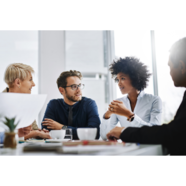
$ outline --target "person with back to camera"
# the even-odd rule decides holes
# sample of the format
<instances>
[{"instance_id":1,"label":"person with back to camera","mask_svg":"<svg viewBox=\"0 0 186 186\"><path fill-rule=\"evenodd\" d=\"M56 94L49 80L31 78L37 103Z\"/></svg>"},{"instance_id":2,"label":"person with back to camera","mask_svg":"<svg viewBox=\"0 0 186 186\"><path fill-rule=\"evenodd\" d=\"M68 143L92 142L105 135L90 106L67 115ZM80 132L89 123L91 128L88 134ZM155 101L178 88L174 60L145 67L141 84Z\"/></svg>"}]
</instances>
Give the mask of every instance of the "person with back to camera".
<instances>
[{"instance_id":1,"label":"person with back to camera","mask_svg":"<svg viewBox=\"0 0 186 186\"><path fill-rule=\"evenodd\" d=\"M162 103L161 99L157 96L145 93L144 90L147 86L147 83L151 74L148 71L146 66L138 59L134 57L125 57L113 62L110 66L109 70L111 71L112 77L115 77L115 81L118 85L122 94L128 94L123 97L113 101L110 103L108 111L104 115L100 127L100 131L102 139L106 140L107 138L106 134L115 127L119 121L122 127L135 126L135 127L148 126L161 125L162 107Z\"/></svg>"}]
</instances>

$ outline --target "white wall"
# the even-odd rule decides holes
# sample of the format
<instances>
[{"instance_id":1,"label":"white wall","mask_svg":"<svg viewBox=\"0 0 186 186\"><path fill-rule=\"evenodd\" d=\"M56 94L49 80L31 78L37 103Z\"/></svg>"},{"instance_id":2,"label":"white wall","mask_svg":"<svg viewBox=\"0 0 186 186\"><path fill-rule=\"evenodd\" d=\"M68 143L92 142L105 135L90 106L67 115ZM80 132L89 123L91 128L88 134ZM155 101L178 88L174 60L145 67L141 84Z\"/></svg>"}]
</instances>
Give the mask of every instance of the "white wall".
<instances>
[{"instance_id":1,"label":"white wall","mask_svg":"<svg viewBox=\"0 0 186 186\"><path fill-rule=\"evenodd\" d=\"M32 94L38 94L38 31L0 31L0 92L2 92L7 86L7 85L4 81L4 75L5 71L8 66L9 65L13 63L23 63L32 66L35 72L34 76L33 74L33 79L36 85L32 90ZM0 127L0 131L4 131L4 128ZM38 120L38 118L35 119Z\"/></svg>"},{"instance_id":2,"label":"white wall","mask_svg":"<svg viewBox=\"0 0 186 186\"><path fill-rule=\"evenodd\" d=\"M38 92L38 85L37 87L38 81L38 31L0 31L0 92L2 92L7 86L5 82L4 81L4 75L5 71L9 64L16 63L23 63L32 66L35 71L35 73L33 77L33 79L36 85L32 90L32 94L37 94Z\"/></svg>"},{"instance_id":3,"label":"white wall","mask_svg":"<svg viewBox=\"0 0 186 186\"><path fill-rule=\"evenodd\" d=\"M99 72L106 72L106 68L104 66L104 61L103 40L103 31L66 31L66 70L79 70L83 73L84 72L90 72L90 73L94 72L98 73Z\"/></svg>"},{"instance_id":4,"label":"white wall","mask_svg":"<svg viewBox=\"0 0 186 186\"><path fill-rule=\"evenodd\" d=\"M57 86L56 81L59 76L61 72L65 70L65 32L63 31L39 31L39 94L47 94L48 96L43 108L40 113L38 126L40 127L41 121L42 121L47 104L51 99L61 98L62 97L58 90Z\"/></svg>"},{"instance_id":5,"label":"white wall","mask_svg":"<svg viewBox=\"0 0 186 186\"><path fill-rule=\"evenodd\" d=\"M107 105L105 99L106 94L105 93L105 84L106 78L104 78L108 73L108 67L104 64L104 39L108 39L111 40L111 38L104 38L104 34L102 30L98 31L66 31L65 38L66 36L66 70L76 70L80 71L83 75L83 81L82 81L85 85L83 92L83 96L88 97L96 101L100 117L101 118L107 109ZM107 57L107 63L110 63L113 59L113 55L110 59L111 54L108 48L106 53ZM109 93L109 97L114 94ZM104 77L99 79L99 76ZM108 37L112 37L109 34ZM106 48L110 46L105 46ZM110 42L107 43L110 45Z\"/></svg>"}]
</instances>

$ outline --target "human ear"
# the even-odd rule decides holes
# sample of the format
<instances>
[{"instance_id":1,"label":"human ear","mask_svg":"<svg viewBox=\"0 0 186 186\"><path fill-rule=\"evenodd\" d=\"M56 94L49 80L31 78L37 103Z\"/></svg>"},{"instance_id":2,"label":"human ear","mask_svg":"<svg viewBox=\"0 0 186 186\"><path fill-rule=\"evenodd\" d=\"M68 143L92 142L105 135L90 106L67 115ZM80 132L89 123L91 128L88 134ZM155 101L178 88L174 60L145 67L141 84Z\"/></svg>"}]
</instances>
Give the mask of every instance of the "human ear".
<instances>
[{"instance_id":1,"label":"human ear","mask_svg":"<svg viewBox=\"0 0 186 186\"><path fill-rule=\"evenodd\" d=\"M181 60L180 61L180 69L182 74L186 74L186 67L185 63Z\"/></svg>"},{"instance_id":2,"label":"human ear","mask_svg":"<svg viewBox=\"0 0 186 186\"><path fill-rule=\"evenodd\" d=\"M64 88L60 87L59 86L59 91L63 96L64 92Z\"/></svg>"},{"instance_id":3,"label":"human ear","mask_svg":"<svg viewBox=\"0 0 186 186\"><path fill-rule=\"evenodd\" d=\"M20 88L21 82L19 78L16 78L14 82L14 85L19 88Z\"/></svg>"}]
</instances>

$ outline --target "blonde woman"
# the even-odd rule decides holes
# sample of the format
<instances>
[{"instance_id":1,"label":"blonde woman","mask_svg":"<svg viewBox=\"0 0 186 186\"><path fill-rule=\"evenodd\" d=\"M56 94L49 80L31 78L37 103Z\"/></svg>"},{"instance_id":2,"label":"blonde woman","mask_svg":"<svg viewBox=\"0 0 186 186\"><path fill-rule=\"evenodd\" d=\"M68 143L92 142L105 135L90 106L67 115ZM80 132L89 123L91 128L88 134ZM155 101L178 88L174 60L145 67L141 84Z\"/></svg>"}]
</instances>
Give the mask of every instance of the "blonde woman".
<instances>
[{"instance_id":1,"label":"blonde woman","mask_svg":"<svg viewBox=\"0 0 186 186\"><path fill-rule=\"evenodd\" d=\"M3 92L9 93L7 92L14 93L24 93L31 94L32 87L33 88L35 85L32 75L34 72L33 68L31 66L20 63L13 63L15 64L10 64L7 68L5 72L4 79L5 81L8 86ZM36 121L35 121L29 126L24 128L18 129L18 135L19 137L23 137L24 135L24 139L33 138L44 138L46 139L51 138L48 131L39 129L36 123Z\"/></svg>"}]
</instances>

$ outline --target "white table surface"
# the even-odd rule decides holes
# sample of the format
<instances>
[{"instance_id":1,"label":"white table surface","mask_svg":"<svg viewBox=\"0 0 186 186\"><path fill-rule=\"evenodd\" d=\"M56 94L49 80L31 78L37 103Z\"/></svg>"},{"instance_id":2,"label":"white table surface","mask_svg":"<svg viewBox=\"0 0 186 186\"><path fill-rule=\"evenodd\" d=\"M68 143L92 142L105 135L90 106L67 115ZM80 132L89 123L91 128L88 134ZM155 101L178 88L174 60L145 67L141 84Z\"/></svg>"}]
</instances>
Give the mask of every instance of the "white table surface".
<instances>
[{"instance_id":1,"label":"white table surface","mask_svg":"<svg viewBox=\"0 0 186 186\"><path fill-rule=\"evenodd\" d=\"M0 145L0 156L7 156L11 155L18 156L60 156L64 155L66 156L93 155L100 155L98 156L111 155L133 156L140 155L163 155L162 145L137 145L133 143L129 144L126 144L126 146L85 146L67 147L63 147L64 151L68 151L68 152L72 151L76 151L77 153L78 154L73 154L69 153L65 154L58 153L54 151L48 152L23 152L23 147L28 144L26 143L22 143L24 144L18 144L16 149L2 148ZM62 146L61 143L52 143L48 144L44 143L36 143L40 145L41 145ZM94 151L95 149L95 153L91 152L92 151Z\"/></svg>"}]
</instances>

